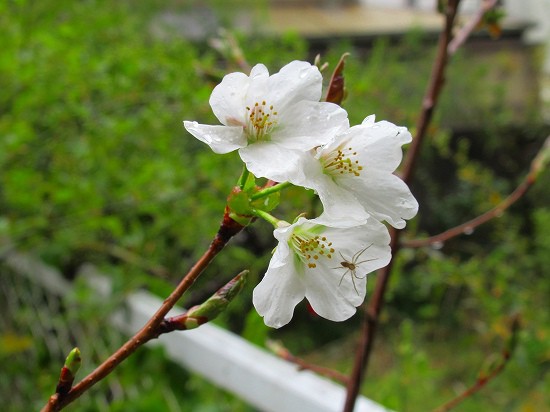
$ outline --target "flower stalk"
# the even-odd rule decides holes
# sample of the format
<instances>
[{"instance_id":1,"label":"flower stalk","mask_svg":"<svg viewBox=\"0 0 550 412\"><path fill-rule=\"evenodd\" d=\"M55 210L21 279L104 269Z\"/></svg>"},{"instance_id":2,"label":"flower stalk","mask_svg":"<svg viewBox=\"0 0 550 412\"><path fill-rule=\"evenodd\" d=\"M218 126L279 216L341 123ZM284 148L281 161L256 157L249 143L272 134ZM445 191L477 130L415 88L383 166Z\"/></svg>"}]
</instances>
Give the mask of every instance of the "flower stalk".
<instances>
[{"instance_id":1,"label":"flower stalk","mask_svg":"<svg viewBox=\"0 0 550 412\"><path fill-rule=\"evenodd\" d=\"M166 315L200 275L208 265L223 248L231 238L242 230L243 226L231 219L227 210L226 211L218 232L208 249L183 278L157 311L137 333L92 372L75 385L65 394L57 393L51 396L47 404L42 408L41 412L59 411L77 399L85 392L112 372L116 367L147 342L158 336L159 328Z\"/></svg>"},{"instance_id":2,"label":"flower stalk","mask_svg":"<svg viewBox=\"0 0 550 412\"><path fill-rule=\"evenodd\" d=\"M403 180L407 184L411 182L422 144L432 118L440 94L444 83L445 70L449 59L448 46L452 39L452 33L460 0L449 0L445 8L445 25L440 35L437 55L433 65L430 80L423 101L416 129L416 134L408 151L404 161L402 176ZM352 412L354 407L365 372L368 366L380 313L384 304L384 298L393 264L393 259L388 265L379 271L374 293L365 309L361 336L355 359L354 366L348 386L343 412ZM390 232L391 239L390 246L394 256L399 250L399 230L392 228Z\"/></svg>"}]
</instances>

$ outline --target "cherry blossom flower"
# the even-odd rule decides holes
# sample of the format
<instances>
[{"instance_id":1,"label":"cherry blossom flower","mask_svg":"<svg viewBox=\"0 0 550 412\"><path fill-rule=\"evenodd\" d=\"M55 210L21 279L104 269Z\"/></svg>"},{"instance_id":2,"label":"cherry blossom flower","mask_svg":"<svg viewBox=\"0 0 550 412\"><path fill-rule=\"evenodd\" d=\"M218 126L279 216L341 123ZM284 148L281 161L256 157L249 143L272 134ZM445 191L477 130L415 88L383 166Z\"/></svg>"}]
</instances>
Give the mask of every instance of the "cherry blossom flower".
<instances>
[{"instance_id":1,"label":"cherry blossom flower","mask_svg":"<svg viewBox=\"0 0 550 412\"><path fill-rule=\"evenodd\" d=\"M241 157L250 171L256 175L280 181L286 180L284 170L290 167L299 167L299 159L294 151L305 151L326 143L338 132L349 127L346 111L334 104L320 101L322 90L322 77L317 67L303 61L293 61L285 66L277 73L270 76L266 66L259 64L253 67L249 76L239 72L226 75L220 84L215 87L210 98L210 104L214 113L222 125L205 125L190 121L184 121L185 128L196 138L209 145L215 153L227 153L238 149ZM268 177L265 171L272 172Z\"/></svg>"},{"instance_id":2,"label":"cherry blossom flower","mask_svg":"<svg viewBox=\"0 0 550 412\"><path fill-rule=\"evenodd\" d=\"M334 321L343 321L351 317L365 298L367 274L388 264L391 258L391 251L389 245L390 238L387 228L378 221L371 219L361 226L343 228L333 224L322 216L311 221L301 217L292 225L287 224L274 230L274 235L279 241L271 260L266 274L253 293L253 304L268 326L278 328L286 324L291 320L295 306L305 297L315 312L324 318Z\"/></svg>"},{"instance_id":3,"label":"cherry blossom flower","mask_svg":"<svg viewBox=\"0 0 550 412\"><path fill-rule=\"evenodd\" d=\"M337 135L327 144L307 153L303 153L299 162L301 167L287 177L291 183L315 190L323 204L325 216L336 222L344 220L353 225L362 223L370 216L379 221L385 221L397 228L404 228L406 219L410 219L415 216L418 210L418 204L407 185L398 177L393 174L402 159L402 145L412 140L411 134L403 127L399 127L387 121L375 122L374 116L368 116L361 125L354 126Z\"/></svg>"}]
</instances>

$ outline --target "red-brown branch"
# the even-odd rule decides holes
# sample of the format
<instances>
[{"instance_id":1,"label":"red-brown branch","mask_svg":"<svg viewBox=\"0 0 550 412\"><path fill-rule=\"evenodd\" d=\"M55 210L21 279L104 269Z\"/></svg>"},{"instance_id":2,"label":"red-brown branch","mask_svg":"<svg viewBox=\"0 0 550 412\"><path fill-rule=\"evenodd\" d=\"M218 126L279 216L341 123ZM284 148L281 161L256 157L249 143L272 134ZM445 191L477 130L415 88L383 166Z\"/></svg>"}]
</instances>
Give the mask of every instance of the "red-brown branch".
<instances>
[{"instance_id":1,"label":"red-brown branch","mask_svg":"<svg viewBox=\"0 0 550 412\"><path fill-rule=\"evenodd\" d=\"M320 375L339 382L346 385L349 381L348 376L336 370L318 365L309 363L302 359L294 355L285 347L280 342L276 342L269 345L271 350L279 357L298 366L300 370L310 370Z\"/></svg>"},{"instance_id":2,"label":"red-brown branch","mask_svg":"<svg viewBox=\"0 0 550 412\"><path fill-rule=\"evenodd\" d=\"M519 316L515 316L512 320L511 333L508 343L501 353L500 362L490 370L488 374L480 374L474 383L468 388L457 396L441 406L435 409L433 412L447 412L451 410L466 399L479 391L503 371L511 358L515 345L519 328L520 321L519 320Z\"/></svg>"},{"instance_id":3,"label":"red-brown branch","mask_svg":"<svg viewBox=\"0 0 550 412\"><path fill-rule=\"evenodd\" d=\"M416 127L416 133L410 148L404 160L402 178L408 184L412 181L415 168L426 133L429 126L442 89L444 84L444 75L449 59L470 35L486 13L497 4L491 0L486 0L472 21L461 30L455 39L452 38L452 32L458 10L460 0L448 0L445 16L445 26L439 38L438 51L432 70L428 87L422 103L422 107ZM375 291L366 308L363 322L361 338L356 355L353 371L347 389L347 396L343 411L352 412L367 367L373 344L379 316L383 307L385 294L393 266L393 258L387 266L378 271ZM390 232L392 240L390 244L393 256L398 253L400 232L392 228ZM453 41L453 48L449 47Z\"/></svg>"},{"instance_id":4,"label":"red-brown branch","mask_svg":"<svg viewBox=\"0 0 550 412\"><path fill-rule=\"evenodd\" d=\"M492 209L469 221L447 230L437 235L422 239L416 239L403 242L402 246L407 247L416 248L444 242L452 238L460 235L464 233L469 233L477 227L503 214L504 211L524 196L531 186L535 183L541 167L545 166L539 163L540 156L544 156L550 145L550 137L548 137L535 158L532 162L530 171L517 188L506 198L499 204Z\"/></svg>"},{"instance_id":5,"label":"red-brown branch","mask_svg":"<svg viewBox=\"0 0 550 412\"><path fill-rule=\"evenodd\" d=\"M429 84L423 101L421 111L416 128L416 134L411 146L405 158L402 177L407 184L412 180L416 162L442 88L444 83L444 74L448 61L449 56L447 51L448 45L452 38L452 32L460 0L449 0L445 16L445 26L439 38L437 55L433 66ZM384 298L393 265L393 259L386 267L378 271L375 290L367 306L363 322L361 337L357 351L352 374L347 389L347 394L343 412L352 412L368 363L373 344L379 316L384 303ZM393 257L398 253L399 231L391 228L391 246Z\"/></svg>"},{"instance_id":6,"label":"red-brown branch","mask_svg":"<svg viewBox=\"0 0 550 412\"><path fill-rule=\"evenodd\" d=\"M486 13L497 5L498 0L484 0L482 4L479 8L474 16L465 24L448 45L448 54L451 55L455 54L458 49L462 46L470 35L479 25L482 21Z\"/></svg>"},{"instance_id":7,"label":"red-brown branch","mask_svg":"<svg viewBox=\"0 0 550 412\"><path fill-rule=\"evenodd\" d=\"M216 236L203 256L198 260L157 311L141 329L129 340L106 360L71 389L68 393L61 395L57 393L51 396L47 404L43 407L42 412L59 411L82 395L86 391L109 374L121 363L145 343L159 335L159 327L167 314L208 265L227 243L229 239L241 230L242 226L235 222L225 213L223 222Z\"/></svg>"}]
</instances>

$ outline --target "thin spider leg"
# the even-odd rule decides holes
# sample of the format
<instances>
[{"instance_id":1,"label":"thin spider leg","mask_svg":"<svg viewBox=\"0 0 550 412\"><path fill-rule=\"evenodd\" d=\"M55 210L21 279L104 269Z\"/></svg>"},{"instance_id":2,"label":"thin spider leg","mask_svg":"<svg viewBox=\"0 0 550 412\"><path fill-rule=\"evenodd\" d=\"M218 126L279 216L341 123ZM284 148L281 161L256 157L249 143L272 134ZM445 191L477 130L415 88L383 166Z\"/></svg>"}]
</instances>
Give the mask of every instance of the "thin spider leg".
<instances>
[{"instance_id":1,"label":"thin spider leg","mask_svg":"<svg viewBox=\"0 0 550 412\"><path fill-rule=\"evenodd\" d=\"M361 264L364 263L371 261L377 260L377 258L373 258L371 259L367 259L360 262L355 263L356 267L357 266Z\"/></svg>"},{"instance_id":2,"label":"thin spider leg","mask_svg":"<svg viewBox=\"0 0 550 412\"><path fill-rule=\"evenodd\" d=\"M365 279L366 278L368 274L366 274L362 277L358 276L355 274L355 277L358 279Z\"/></svg>"},{"instance_id":3,"label":"thin spider leg","mask_svg":"<svg viewBox=\"0 0 550 412\"><path fill-rule=\"evenodd\" d=\"M373 244L371 243L370 245L363 249L357 252L356 253L352 258L352 262L356 261L366 250L370 248Z\"/></svg>"},{"instance_id":4,"label":"thin spider leg","mask_svg":"<svg viewBox=\"0 0 550 412\"><path fill-rule=\"evenodd\" d=\"M351 278L354 289L357 294L358 296L359 294L359 293L356 286L354 278L356 277L355 272L356 271L350 271L352 272L351 274Z\"/></svg>"},{"instance_id":5,"label":"thin spider leg","mask_svg":"<svg viewBox=\"0 0 550 412\"><path fill-rule=\"evenodd\" d=\"M357 266L363 263L365 263L371 261L377 260L377 258L373 258L371 259L367 259L362 261L355 264L355 266ZM359 279L363 279L367 277L366 276L369 274L365 274L363 277L357 276L355 276Z\"/></svg>"},{"instance_id":6,"label":"thin spider leg","mask_svg":"<svg viewBox=\"0 0 550 412\"><path fill-rule=\"evenodd\" d=\"M344 278L348 272L351 272L350 276L352 281L353 286L356 293L359 295L359 293L357 287L355 283L355 279L353 278L357 277L355 271L350 269L347 269L342 276L340 280L339 285L340 286Z\"/></svg>"},{"instance_id":7,"label":"thin spider leg","mask_svg":"<svg viewBox=\"0 0 550 412\"><path fill-rule=\"evenodd\" d=\"M345 276L350 270L351 269L347 269L341 277L339 284L340 287L341 285L341 284Z\"/></svg>"}]
</instances>

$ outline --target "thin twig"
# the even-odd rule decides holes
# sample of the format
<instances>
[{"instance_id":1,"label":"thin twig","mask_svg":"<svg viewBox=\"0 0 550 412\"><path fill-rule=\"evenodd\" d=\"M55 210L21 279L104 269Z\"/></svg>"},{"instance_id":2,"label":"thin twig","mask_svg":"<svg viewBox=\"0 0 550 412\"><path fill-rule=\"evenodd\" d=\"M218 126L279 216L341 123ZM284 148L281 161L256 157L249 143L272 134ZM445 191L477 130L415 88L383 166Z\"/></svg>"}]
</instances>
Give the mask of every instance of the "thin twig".
<instances>
[{"instance_id":1,"label":"thin twig","mask_svg":"<svg viewBox=\"0 0 550 412\"><path fill-rule=\"evenodd\" d=\"M520 323L519 316L514 316L511 327L510 337L506 346L501 353L500 362L489 371L489 373L480 373L474 383L460 394L443 405L435 409L433 412L448 412L469 397L481 390L488 383L502 372L511 358L517 339Z\"/></svg>"},{"instance_id":2,"label":"thin twig","mask_svg":"<svg viewBox=\"0 0 550 412\"><path fill-rule=\"evenodd\" d=\"M402 177L405 182L409 183L413 176L414 167L420 152L420 148L429 125L444 82L444 74L448 59L447 47L452 38L452 32L460 0L449 0L445 16L445 26L440 35L437 55L433 66L429 84L423 101L421 111L417 125L415 137L405 159ZM375 290L369 302L364 316L360 343L357 350L353 369L347 389L347 394L343 412L352 412L368 363L374 340L378 318L384 303L384 296L392 269L394 258L386 267L378 271ZM391 228L391 246L393 257L399 251L399 231Z\"/></svg>"},{"instance_id":3,"label":"thin twig","mask_svg":"<svg viewBox=\"0 0 550 412\"><path fill-rule=\"evenodd\" d=\"M433 67L429 85L423 101L422 108L417 124L415 137L404 161L402 177L406 183L410 183L413 177L416 162L419 156L420 150L444 83L444 73L449 59L467 39L484 16L497 3L492 0L485 0L473 20L462 29L454 40L451 36L460 0L449 0L446 11L445 27L440 36L437 56ZM372 297L368 304L363 322L362 338L357 351L354 368L350 382L347 388L347 394L344 412L352 412L372 349L378 318L384 303L384 296L393 265L393 259L386 267L378 271L376 287ZM391 228L390 232L392 239L390 245L394 257L398 252L400 231ZM453 46L449 47L452 41Z\"/></svg>"},{"instance_id":4,"label":"thin twig","mask_svg":"<svg viewBox=\"0 0 550 412\"><path fill-rule=\"evenodd\" d=\"M250 72L251 68L250 64L247 61L243 51L233 33L225 29L221 29L219 32L219 37L209 40L209 46L216 50L230 62L234 63L241 70L246 73Z\"/></svg>"},{"instance_id":5,"label":"thin twig","mask_svg":"<svg viewBox=\"0 0 550 412\"><path fill-rule=\"evenodd\" d=\"M166 315L173 307L185 292L194 282L202 272L227 243L229 239L241 230L242 226L230 219L226 210L223 222L216 236L205 253L195 264L157 311L142 328L136 334L99 366L77 384L67 393L62 395L57 393L51 396L47 404L43 407L42 412L59 411L79 397L86 391L109 374L122 362L146 342L158 336L159 328Z\"/></svg>"},{"instance_id":6,"label":"thin twig","mask_svg":"<svg viewBox=\"0 0 550 412\"><path fill-rule=\"evenodd\" d=\"M300 370L310 370L320 375L339 382L346 385L349 381L348 376L340 372L333 369L309 363L302 359L292 354L282 343L269 341L268 344L268 348L281 358L298 366Z\"/></svg>"},{"instance_id":7,"label":"thin twig","mask_svg":"<svg viewBox=\"0 0 550 412\"><path fill-rule=\"evenodd\" d=\"M486 13L497 5L498 0L484 0L482 4L479 8L476 13L460 30L451 41L448 46L448 54L451 55L455 54L458 49L462 46L473 31L477 28L479 24L483 19Z\"/></svg>"},{"instance_id":8,"label":"thin twig","mask_svg":"<svg viewBox=\"0 0 550 412\"><path fill-rule=\"evenodd\" d=\"M521 198L536 181L537 177L540 172L539 168L540 166L538 161L539 155L543 155L550 145L550 135L541 148L538 154L532 162L530 171L517 188L506 198L502 202L492 209L469 221L447 230L437 235L422 239L415 239L403 242L401 245L405 247L416 248L444 242L452 238L465 233L469 233L477 227L493 219L502 215L504 211Z\"/></svg>"}]
</instances>

